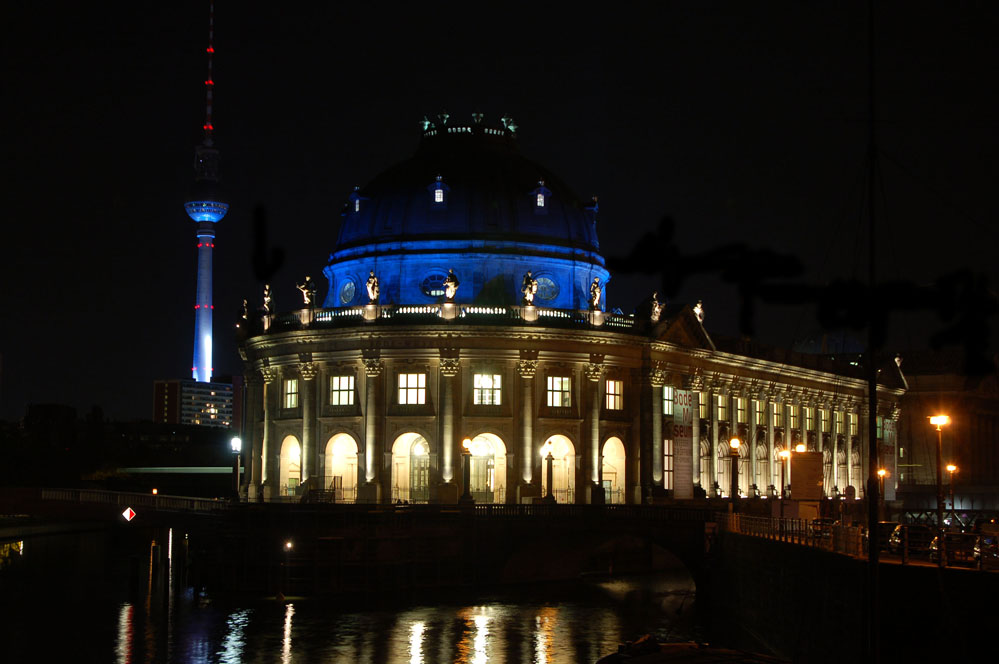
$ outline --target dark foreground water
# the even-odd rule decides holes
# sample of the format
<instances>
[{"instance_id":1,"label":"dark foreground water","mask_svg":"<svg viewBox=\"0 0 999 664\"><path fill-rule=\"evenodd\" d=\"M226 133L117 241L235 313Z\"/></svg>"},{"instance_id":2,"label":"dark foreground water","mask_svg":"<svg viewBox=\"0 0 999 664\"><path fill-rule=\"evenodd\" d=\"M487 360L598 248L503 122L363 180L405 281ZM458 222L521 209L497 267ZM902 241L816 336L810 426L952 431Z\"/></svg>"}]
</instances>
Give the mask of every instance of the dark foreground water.
<instances>
[{"instance_id":1,"label":"dark foreground water","mask_svg":"<svg viewBox=\"0 0 999 664\"><path fill-rule=\"evenodd\" d=\"M686 640L698 636L693 619L693 584L684 570L641 576L423 596L365 598L363 608L358 599L250 598L212 595L180 584L180 566L170 554L170 543L176 552L182 536L160 535L155 548L149 534L94 534L34 538L0 553L0 661L147 662L368 662L373 663L502 662L549 663L590 662L616 649L617 644L649 632L661 640Z\"/></svg>"}]
</instances>

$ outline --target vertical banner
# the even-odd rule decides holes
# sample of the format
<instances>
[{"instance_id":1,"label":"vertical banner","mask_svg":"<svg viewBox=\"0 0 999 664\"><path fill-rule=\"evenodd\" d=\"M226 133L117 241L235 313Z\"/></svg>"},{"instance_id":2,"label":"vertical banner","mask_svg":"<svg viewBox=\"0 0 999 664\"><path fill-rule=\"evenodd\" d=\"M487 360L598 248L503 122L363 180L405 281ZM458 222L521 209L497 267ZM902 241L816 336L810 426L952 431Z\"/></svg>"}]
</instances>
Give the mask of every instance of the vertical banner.
<instances>
[{"instance_id":1,"label":"vertical banner","mask_svg":"<svg viewBox=\"0 0 999 664\"><path fill-rule=\"evenodd\" d=\"M694 392L687 390L674 390L674 435L675 447L673 460L674 464L674 497L678 499L693 499L693 425L695 413L697 406Z\"/></svg>"}]
</instances>

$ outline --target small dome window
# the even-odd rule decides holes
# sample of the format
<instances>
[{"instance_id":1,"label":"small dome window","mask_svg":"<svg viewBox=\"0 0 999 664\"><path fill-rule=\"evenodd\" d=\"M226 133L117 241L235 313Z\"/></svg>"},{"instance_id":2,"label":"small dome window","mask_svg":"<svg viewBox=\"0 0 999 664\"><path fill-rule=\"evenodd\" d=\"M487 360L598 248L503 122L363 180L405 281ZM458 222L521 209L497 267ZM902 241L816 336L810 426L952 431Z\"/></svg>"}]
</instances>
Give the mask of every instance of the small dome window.
<instances>
[{"instance_id":1,"label":"small dome window","mask_svg":"<svg viewBox=\"0 0 999 664\"><path fill-rule=\"evenodd\" d=\"M544 180L539 180L537 188L531 192L534 202L534 210L536 214L547 214L547 210L549 206L552 193L546 186L545 188Z\"/></svg>"},{"instance_id":2,"label":"small dome window","mask_svg":"<svg viewBox=\"0 0 999 664\"><path fill-rule=\"evenodd\" d=\"M560 290L556 282L548 276L540 275L536 277L538 285L536 296L539 299L547 301L554 300L558 295Z\"/></svg>"},{"instance_id":3,"label":"small dome window","mask_svg":"<svg viewBox=\"0 0 999 664\"><path fill-rule=\"evenodd\" d=\"M447 200L449 188L443 180L442 176L438 175L433 183L427 187L431 195L431 209L446 209Z\"/></svg>"},{"instance_id":4,"label":"small dome window","mask_svg":"<svg viewBox=\"0 0 999 664\"><path fill-rule=\"evenodd\" d=\"M447 274L443 272L437 272L435 271L427 276L421 283L421 289L424 294L431 297L442 297L445 293L445 288L444 283L447 278Z\"/></svg>"},{"instance_id":5,"label":"small dome window","mask_svg":"<svg viewBox=\"0 0 999 664\"><path fill-rule=\"evenodd\" d=\"M342 285L340 291L339 296L341 303L348 304L354 299L356 291L356 286L353 280L348 278Z\"/></svg>"},{"instance_id":6,"label":"small dome window","mask_svg":"<svg viewBox=\"0 0 999 664\"><path fill-rule=\"evenodd\" d=\"M361 212L362 201L370 200L361 196L359 192L360 187L355 185L354 189L348 199L348 208L350 213L355 214Z\"/></svg>"}]
</instances>

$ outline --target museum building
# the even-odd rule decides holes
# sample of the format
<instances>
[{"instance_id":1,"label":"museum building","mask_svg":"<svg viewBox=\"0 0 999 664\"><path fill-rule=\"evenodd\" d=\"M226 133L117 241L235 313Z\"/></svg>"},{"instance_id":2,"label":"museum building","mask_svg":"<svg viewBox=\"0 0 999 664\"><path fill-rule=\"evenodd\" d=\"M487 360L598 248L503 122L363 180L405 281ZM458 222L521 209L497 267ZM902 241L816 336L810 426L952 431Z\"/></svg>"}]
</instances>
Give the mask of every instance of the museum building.
<instances>
[{"instance_id":1,"label":"museum building","mask_svg":"<svg viewBox=\"0 0 999 664\"><path fill-rule=\"evenodd\" d=\"M661 305L653 294L632 316L605 311L609 274L597 242L598 202L580 200L556 175L519 153L512 119L493 127L477 113L465 124L444 115L425 121L417 153L350 193L338 239L323 272L330 286L321 304L310 279L300 286L301 310L273 312L269 286L261 310L237 326L246 379L243 498L250 501L299 500L310 495L343 502L453 502L518 503L546 499L564 503L639 503L659 499L730 495L734 466L740 495L774 497L789 485L786 449L821 453L824 495L861 498L867 471L867 418L876 416L879 449L893 450L905 379L893 361L880 371L877 414L868 413L863 370L855 360L764 349L744 342L713 339L705 328L705 305ZM881 463L894 478L894 454L887 453ZM887 482L887 499L894 498L894 482Z\"/></svg>"}]
</instances>

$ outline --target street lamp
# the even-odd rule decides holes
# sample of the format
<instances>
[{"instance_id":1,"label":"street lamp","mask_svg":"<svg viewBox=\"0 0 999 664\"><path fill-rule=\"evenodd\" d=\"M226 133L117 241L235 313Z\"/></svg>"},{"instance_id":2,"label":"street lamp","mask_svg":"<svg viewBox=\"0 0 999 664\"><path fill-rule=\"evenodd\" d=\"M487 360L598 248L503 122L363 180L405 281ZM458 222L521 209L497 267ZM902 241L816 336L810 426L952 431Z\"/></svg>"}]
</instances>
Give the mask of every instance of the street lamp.
<instances>
[{"instance_id":1,"label":"street lamp","mask_svg":"<svg viewBox=\"0 0 999 664\"><path fill-rule=\"evenodd\" d=\"M470 462L471 454L470 450L472 443L471 438L465 438L462 443L463 479L463 492L459 502L465 504L475 503L470 491Z\"/></svg>"},{"instance_id":2,"label":"street lamp","mask_svg":"<svg viewBox=\"0 0 999 664\"><path fill-rule=\"evenodd\" d=\"M790 451L785 449L779 452L779 456L782 460L781 465L781 481L782 485L781 490L780 518L783 519L784 515L784 500L786 497L786 483L785 474L786 464L790 457Z\"/></svg>"},{"instance_id":3,"label":"street lamp","mask_svg":"<svg viewBox=\"0 0 999 664\"><path fill-rule=\"evenodd\" d=\"M738 470L739 450L741 443L740 438L734 437L729 441L730 448L731 464L731 473L730 494L734 512L734 507L739 496Z\"/></svg>"},{"instance_id":4,"label":"street lamp","mask_svg":"<svg viewBox=\"0 0 999 664\"><path fill-rule=\"evenodd\" d=\"M231 438L230 444L234 457L233 477L234 481L234 490L237 501L239 496L239 479L240 457L242 442L240 437L236 436Z\"/></svg>"},{"instance_id":5,"label":"street lamp","mask_svg":"<svg viewBox=\"0 0 999 664\"><path fill-rule=\"evenodd\" d=\"M553 445L550 440L541 447L540 453L547 463L546 476L548 490L547 495L542 498L545 503L556 503L553 491L553 467L554 457L552 453Z\"/></svg>"},{"instance_id":6,"label":"street lamp","mask_svg":"<svg viewBox=\"0 0 999 664\"><path fill-rule=\"evenodd\" d=\"M954 498L954 474L958 469L956 465L951 463L945 467L949 474L950 501L951 507L952 519L954 516L955 507Z\"/></svg>"},{"instance_id":7,"label":"street lamp","mask_svg":"<svg viewBox=\"0 0 999 664\"><path fill-rule=\"evenodd\" d=\"M887 474L887 470L884 468L879 468L876 473L879 479L879 511L882 513L880 518L884 518L884 498L885 494L884 489L884 480Z\"/></svg>"},{"instance_id":8,"label":"street lamp","mask_svg":"<svg viewBox=\"0 0 999 664\"><path fill-rule=\"evenodd\" d=\"M943 532L943 526L942 507L943 501L942 474L942 427L949 424L950 420L949 416L943 414L929 417L930 423L936 427L937 433L936 466L937 500L937 527L939 548L938 565L943 568L946 564L945 540Z\"/></svg>"}]
</instances>

